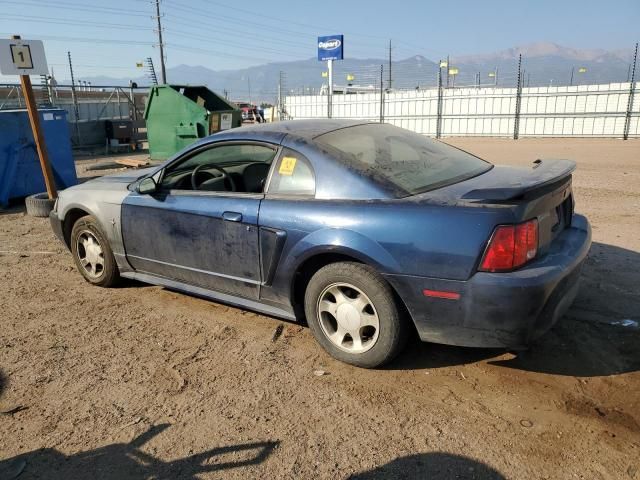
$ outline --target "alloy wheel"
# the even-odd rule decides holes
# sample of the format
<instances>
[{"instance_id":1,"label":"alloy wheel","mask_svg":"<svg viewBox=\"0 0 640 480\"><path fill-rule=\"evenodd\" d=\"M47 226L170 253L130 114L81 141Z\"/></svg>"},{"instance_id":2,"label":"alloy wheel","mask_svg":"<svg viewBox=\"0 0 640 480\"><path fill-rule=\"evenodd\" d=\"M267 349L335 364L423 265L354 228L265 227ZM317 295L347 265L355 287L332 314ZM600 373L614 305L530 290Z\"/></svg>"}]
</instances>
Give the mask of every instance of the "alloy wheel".
<instances>
[{"instance_id":1,"label":"alloy wheel","mask_svg":"<svg viewBox=\"0 0 640 480\"><path fill-rule=\"evenodd\" d=\"M86 273L93 278L97 278L101 276L104 271L104 265L105 263L103 250L96 236L90 230L83 230L78 236L76 242L76 248L77 256Z\"/></svg>"},{"instance_id":2,"label":"alloy wheel","mask_svg":"<svg viewBox=\"0 0 640 480\"><path fill-rule=\"evenodd\" d=\"M333 283L325 288L320 295L317 305L317 312L319 323L324 334L337 347L349 353L364 353L373 347L378 338L380 325L378 316L373 304L367 295L355 286L348 283Z\"/></svg>"}]
</instances>

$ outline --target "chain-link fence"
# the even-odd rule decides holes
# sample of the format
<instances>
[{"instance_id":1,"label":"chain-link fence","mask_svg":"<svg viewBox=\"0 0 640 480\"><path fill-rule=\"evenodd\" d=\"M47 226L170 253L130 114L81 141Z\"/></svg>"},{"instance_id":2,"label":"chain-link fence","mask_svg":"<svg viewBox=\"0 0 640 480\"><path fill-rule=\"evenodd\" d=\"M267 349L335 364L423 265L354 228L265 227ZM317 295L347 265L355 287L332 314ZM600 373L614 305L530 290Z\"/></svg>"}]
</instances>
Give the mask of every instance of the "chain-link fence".
<instances>
[{"instance_id":1,"label":"chain-link fence","mask_svg":"<svg viewBox=\"0 0 640 480\"><path fill-rule=\"evenodd\" d=\"M39 86L34 85L35 95L40 108L53 107L62 109L66 111L70 129L71 139L74 146L91 146L106 145L106 131L105 122L116 120L130 120L136 132L144 129L144 110L149 87L131 88L116 86L89 86L51 85L44 82ZM0 88L0 110L26 108L20 85L13 84L2 84Z\"/></svg>"}]
</instances>

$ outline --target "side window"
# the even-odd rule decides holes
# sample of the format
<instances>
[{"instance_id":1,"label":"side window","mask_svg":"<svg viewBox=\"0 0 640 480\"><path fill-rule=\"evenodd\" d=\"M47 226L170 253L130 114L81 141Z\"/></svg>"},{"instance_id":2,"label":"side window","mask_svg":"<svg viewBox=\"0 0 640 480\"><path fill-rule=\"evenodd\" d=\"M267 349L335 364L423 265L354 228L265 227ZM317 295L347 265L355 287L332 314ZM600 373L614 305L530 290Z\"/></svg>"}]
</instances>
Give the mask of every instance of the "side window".
<instances>
[{"instance_id":1,"label":"side window","mask_svg":"<svg viewBox=\"0 0 640 480\"><path fill-rule=\"evenodd\" d=\"M276 153L276 149L261 145L253 144L229 144L210 147L176 162L167 168L161 183L163 187L177 189L192 189L190 174L199 166L198 184L204 183L199 190L221 191L228 190L219 182L213 181L221 174L214 166L223 167L226 172L233 177L237 192L254 192L261 189L259 183L263 184Z\"/></svg>"},{"instance_id":2,"label":"side window","mask_svg":"<svg viewBox=\"0 0 640 480\"><path fill-rule=\"evenodd\" d=\"M315 195L315 175L312 167L308 159L299 153L287 148L284 148L277 162L271 178L268 193L272 194Z\"/></svg>"},{"instance_id":3,"label":"side window","mask_svg":"<svg viewBox=\"0 0 640 480\"><path fill-rule=\"evenodd\" d=\"M271 148L259 145L249 144L234 144L230 145L215 146L200 152L188 158L184 161L176 163L169 168L168 172L176 170L193 169L197 166L202 165L218 165L247 163L262 162L270 164L275 154L275 150Z\"/></svg>"}]
</instances>

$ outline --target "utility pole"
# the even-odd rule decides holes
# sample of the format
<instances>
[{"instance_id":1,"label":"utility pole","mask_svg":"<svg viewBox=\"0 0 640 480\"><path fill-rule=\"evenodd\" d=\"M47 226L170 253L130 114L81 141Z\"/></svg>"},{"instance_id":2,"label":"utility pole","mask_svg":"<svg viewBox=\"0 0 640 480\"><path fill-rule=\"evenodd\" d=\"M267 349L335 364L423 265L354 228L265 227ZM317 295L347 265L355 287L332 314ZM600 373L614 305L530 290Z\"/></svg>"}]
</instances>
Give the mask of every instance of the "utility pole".
<instances>
[{"instance_id":1,"label":"utility pole","mask_svg":"<svg viewBox=\"0 0 640 480\"><path fill-rule=\"evenodd\" d=\"M164 46L162 34L161 18L160 11L160 0L155 0L156 11L157 29L159 45L160 56L161 72L161 78L162 84L167 84L166 77L165 61L164 52Z\"/></svg>"},{"instance_id":2,"label":"utility pole","mask_svg":"<svg viewBox=\"0 0 640 480\"><path fill-rule=\"evenodd\" d=\"M71 84L71 90L72 100L74 107L75 121L76 139L79 145L80 143L79 120L79 109L76 91L75 88L75 82L70 51L68 51L68 61L70 70Z\"/></svg>"},{"instance_id":3,"label":"utility pole","mask_svg":"<svg viewBox=\"0 0 640 480\"><path fill-rule=\"evenodd\" d=\"M389 42L388 55L388 71L389 69L388 76L388 89L391 90L392 86L392 42L390 38Z\"/></svg>"}]
</instances>

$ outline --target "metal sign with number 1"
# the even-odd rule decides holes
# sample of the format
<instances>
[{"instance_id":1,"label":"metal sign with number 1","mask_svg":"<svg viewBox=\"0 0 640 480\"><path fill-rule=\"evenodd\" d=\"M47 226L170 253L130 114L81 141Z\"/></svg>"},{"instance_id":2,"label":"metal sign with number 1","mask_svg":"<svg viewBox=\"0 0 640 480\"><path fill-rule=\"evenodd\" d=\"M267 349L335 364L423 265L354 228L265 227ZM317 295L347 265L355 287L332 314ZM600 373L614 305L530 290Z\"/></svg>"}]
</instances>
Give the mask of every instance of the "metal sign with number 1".
<instances>
[{"instance_id":1,"label":"metal sign with number 1","mask_svg":"<svg viewBox=\"0 0 640 480\"><path fill-rule=\"evenodd\" d=\"M0 39L0 72L4 75L48 75L48 70L44 48L42 41L36 40L8 39Z\"/></svg>"}]
</instances>

